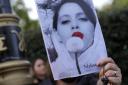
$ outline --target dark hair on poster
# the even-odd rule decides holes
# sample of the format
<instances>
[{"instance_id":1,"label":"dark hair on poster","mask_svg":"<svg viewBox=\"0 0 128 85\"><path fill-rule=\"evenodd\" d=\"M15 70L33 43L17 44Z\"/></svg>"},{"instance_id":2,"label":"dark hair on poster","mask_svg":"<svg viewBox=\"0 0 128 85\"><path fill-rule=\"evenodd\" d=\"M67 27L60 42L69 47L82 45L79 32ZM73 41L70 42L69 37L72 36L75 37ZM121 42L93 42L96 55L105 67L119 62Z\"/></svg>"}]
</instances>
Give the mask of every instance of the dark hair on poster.
<instances>
[{"instance_id":1,"label":"dark hair on poster","mask_svg":"<svg viewBox=\"0 0 128 85\"><path fill-rule=\"evenodd\" d=\"M94 13L92 8L90 7L88 3L83 0L61 0L58 4L54 5L54 7L52 9L54 13L53 18L53 22L52 26L53 24L53 29L57 30L58 16L58 14L60 10L61 6L67 3L72 3L72 2L77 4L81 7L85 14L86 16L87 14L87 18L93 23L95 29L96 24L96 20L95 13ZM58 56L57 57L57 53L55 49L48 49L48 51L50 59L51 62L55 61Z\"/></svg>"}]
</instances>

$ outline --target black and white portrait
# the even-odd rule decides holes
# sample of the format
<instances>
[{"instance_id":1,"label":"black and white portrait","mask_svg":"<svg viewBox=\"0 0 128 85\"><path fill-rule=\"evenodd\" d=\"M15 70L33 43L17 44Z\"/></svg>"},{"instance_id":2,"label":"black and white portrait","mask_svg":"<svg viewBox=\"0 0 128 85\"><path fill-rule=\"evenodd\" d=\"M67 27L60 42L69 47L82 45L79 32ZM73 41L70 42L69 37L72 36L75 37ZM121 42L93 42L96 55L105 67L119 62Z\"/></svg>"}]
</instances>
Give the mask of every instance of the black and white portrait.
<instances>
[{"instance_id":1,"label":"black and white portrait","mask_svg":"<svg viewBox=\"0 0 128 85\"><path fill-rule=\"evenodd\" d=\"M104 42L104 41L99 23L93 6L92 1L88 0L36 0L37 10L39 16L39 20L41 27L47 52L48 53L48 57L52 71L54 79L56 80L71 77L75 77L92 73L98 72L99 68L96 66L96 62L97 62L99 58L107 56L106 48Z\"/></svg>"}]
</instances>

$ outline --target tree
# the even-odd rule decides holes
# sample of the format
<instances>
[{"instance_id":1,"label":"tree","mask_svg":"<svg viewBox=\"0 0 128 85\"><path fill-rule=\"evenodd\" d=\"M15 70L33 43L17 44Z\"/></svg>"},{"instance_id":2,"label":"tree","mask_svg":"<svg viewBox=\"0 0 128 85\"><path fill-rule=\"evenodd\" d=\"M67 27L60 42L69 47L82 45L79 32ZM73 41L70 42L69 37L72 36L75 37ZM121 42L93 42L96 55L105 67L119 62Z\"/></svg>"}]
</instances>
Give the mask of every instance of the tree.
<instances>
[{"instance_id":1,"label":"tree","mask_svg":"<svg viewBox=\"0 0 128 85\"><path fill-rule=\"evenodd\" d=\"M114 11L116 10L114 9L113 11L113 9L106 12L99 12L99 18L101 25L104 36L106 43L108 54L111 58L112 57L121 69L123 77L123 83L120 85L127 85L128 83L128 73L127 75L128 69L128 42L128 21L127 23L128 19L128 9L123 8L119 10Z\"/></svg>"},{"instance_id":2,"label":"tree","mask_svg":"<svg viewBox=\"0 0 128 85\"><path fill-rule=\"evenodd\" d=\"M128 9L128 0L114 0L112 7L113 7L119 10L120 9L127 7Z\"/></svg>"},{"instance_id":3,"label":"tree","mask_svg":"<svg viewBox=\"0 0 128 85\"><path fill-rule=\"evenodd\" d=\"M25 6L22 0L16 0L16 2L13 6L13 8L15 12L20 19L20 27L24 29L22 30L35 29L39 29L39 25L37 20L31 20L29 17L27 11L28 13L28 10Z\"/></svg>"}]
</instances>

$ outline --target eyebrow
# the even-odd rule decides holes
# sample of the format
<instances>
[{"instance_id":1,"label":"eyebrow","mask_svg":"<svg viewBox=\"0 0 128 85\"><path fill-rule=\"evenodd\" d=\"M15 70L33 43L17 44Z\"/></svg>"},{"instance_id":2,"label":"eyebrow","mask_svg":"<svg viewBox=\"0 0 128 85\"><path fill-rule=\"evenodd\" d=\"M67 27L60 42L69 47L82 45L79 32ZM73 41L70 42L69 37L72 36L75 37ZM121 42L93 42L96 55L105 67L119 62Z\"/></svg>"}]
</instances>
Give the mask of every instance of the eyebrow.
<instances>
[{"instance_id":1,"label":"eyebrow","mask_svg":"<svg viewBox=\"0 0 128 85\"><path fill-rule=\"evenodd\" d=\"M77 16L84 15L86 18L86 16L83 12L79 12L78 14L77 12Z\"/></svg>"},{"instance_id":2,"label":"eyebrow","mask_svg":"<svg viewBox=\"0 0 128 85\"><path fill-rule=\"evenodd\" d=\"M64 17L68 17L70 16L66 14L59 17L59 19L60 19Z\"/></svg>"}]
</instances>

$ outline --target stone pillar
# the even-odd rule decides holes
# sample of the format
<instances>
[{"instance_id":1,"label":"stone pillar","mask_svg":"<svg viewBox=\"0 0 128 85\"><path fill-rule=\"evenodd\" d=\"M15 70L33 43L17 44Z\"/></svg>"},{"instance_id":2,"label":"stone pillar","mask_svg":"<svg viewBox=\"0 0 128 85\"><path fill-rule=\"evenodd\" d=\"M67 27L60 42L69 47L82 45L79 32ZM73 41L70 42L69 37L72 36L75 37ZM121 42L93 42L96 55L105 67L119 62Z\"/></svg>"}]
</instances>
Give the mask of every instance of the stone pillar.
<instances>
[{"instance_id":1,"label":"stone pillar","mask_svg":"<svg viewBox=\"0 0 128 85\"><path fill-rule=\"evenodd\" d=\"M12 60L14 61L9 61L1 63L0 64L0 85L27 85L32 84L32 77L29 73L29 67L30 63L28 61L22 60Z\"/></svg>"},{"instance_id":2,"label":"stone pillar","mask_svg":"<svg viewBox=\"0 0 128 85\"><path fill-rule=\"evenodd\" d=\"M25 52L24 40L22 36L20 27L18 25L19 20L16 16L12 14L11 8L9 0L0 0L0 85L27 85L32 84L32 77L29 71L30 65L29 61L25 60L25 59L24 50Z\"/></svg>"}]
</instances>

